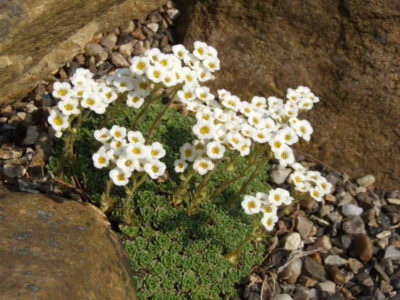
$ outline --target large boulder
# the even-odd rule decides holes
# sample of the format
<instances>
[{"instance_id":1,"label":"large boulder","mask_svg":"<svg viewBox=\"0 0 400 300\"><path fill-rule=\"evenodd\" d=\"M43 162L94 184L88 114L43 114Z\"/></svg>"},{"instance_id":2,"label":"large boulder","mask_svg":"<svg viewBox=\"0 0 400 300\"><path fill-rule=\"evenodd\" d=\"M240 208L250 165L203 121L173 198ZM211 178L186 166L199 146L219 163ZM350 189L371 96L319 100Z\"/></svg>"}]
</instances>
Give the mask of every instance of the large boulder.
<instances>
[{"instance_id":1,"label":"large boulder","mask_svg":"<svg viewBox=\"0 0 400 300\"><path fill-rule=\"evenodd\" d=\"M160 6L165 0L68 0L1 0L0 5L0 74L0 105L18 100L24 96L44 78L72 59L93 37L96 33L113 29L134 18L139 18Z\"/></svg>"},{"instance_id":2,"label":"large boulder","mask_svg":"<svg viewBox=\"0 0 400 300\"><path fill-rule=\"evenodd\" d=\"M290 0L276 1L254 0L212 0L197 1L178 0L182 16L177 21L177 34L188 47L194 40L204 40L216 47L221 55L222 67L212 87L224 87L246 99L255 94L267 96L275 95L283 96L287 88L308 85L322 100L307 117L315 127L315 133L310 145L302 144L300 149L336 168L356 177L370 173L375 174L386 187L395 187L400 179L400 76L400 65L399 61L400 45L399 23L400 19L400 2L390 0L369 1L357 0Z\"/></svg>"},{"instance_id":3,"label":"large boulder","mask_svg":"<svg viewBox=\"0 0 400 300\"><path fill-rule=\"evenodd\" d=\"M0 195L0 299L109 299L136 299L132 281L132 276L128 261L118 237L112 230L104 215L95 207L59 197L12 192L8 192L1 186Z\"/></svg>"}]
</instances>

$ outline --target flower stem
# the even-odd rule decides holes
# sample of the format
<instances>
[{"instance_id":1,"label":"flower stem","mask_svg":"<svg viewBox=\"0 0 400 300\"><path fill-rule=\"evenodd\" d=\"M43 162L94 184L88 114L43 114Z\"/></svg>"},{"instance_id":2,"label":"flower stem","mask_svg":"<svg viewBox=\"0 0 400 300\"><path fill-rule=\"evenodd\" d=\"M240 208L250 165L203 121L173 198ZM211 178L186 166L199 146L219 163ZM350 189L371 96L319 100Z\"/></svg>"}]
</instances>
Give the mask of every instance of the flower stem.
<instances>
[{"instance_id":1,"label":"flower stem","mask_svg":"<svg viewBox=\"0 0 400 300\"><path fill-rule=\"evenodd\" d=\"M256 215L252 215L252 224L253 228L251 232L243 239L236 249L233 250L229 252L226 256L229 262L233 264L237 264L238 263L238 259L243 250L243 249L251 240L257 236L257 231L258 231L260 227L257 223L258 222L257 217Z\"/></svg>"},{"instance_id":2,"label":"flower stem","mask_svg":"<svg viewBox=\"0 0 400 300\"><path fill-rule=\"evenodd\" d=\"M113 206L115 201L110 195L113 183L113 182L110 177L106 182L106 184L105 189L101 198L101 201L100 206L102 211L105 212L109 211Z\"/></svg>"},{"instance_id":3,"label":"flower stem","mask_svg":"<svg viewBox=\"0 0 400 300\"><path fill-rule=\"evenodd\" d=\"M154 121L152 125L148 131L147 134L148 137L151 137L161 121L163 117L168 110L171 106L174 100L175 96L178 91L182 86L182 84L180 84L173 90L169 96L169 100L167 104L164 106L163 110L159 113L157 117Z\"/></svg>"},{"instance_id":4,"label":"flower stem","mask_svg":"<svg viewBox=\"0 0 400 300\"><path fill-rule=\"evenodd\" d=\"M192 166L191 166L187 173L186 177L185 178L181 183L175 192L173 196L173 200L172 201L174 206L177 206L181 204L182 202L181 195L185 192L186 192L190 181L195 174L196 172L193 168Z\"/></svg>"},{"instance_id":5,"label":"flower stem","mask_svg":"<svg viewBox=\"0 0 400 300\"><path fill-rule=\"evenodd\" d=\"M193 200L190 204L189 206L188 213L189 215L193 215L197 208L203 201L205 199L204 190L206 189L212 175L215 171L216 170L218 165L222 160L220 159L215 162L215 164L214 169L210 171L204 176L203 176L202 180L196 190L194 194L195 195Z\"/></svg>"},{"instance_id":6,"label":"flower stem","mask_svg":"<svg viewBox=\"0 0 400 300\"><path fill-rule=\"evenodd\" d=\"M158 99L161 98L156 95L156 91L158 90L158 85L156 85L153 90L151 94L150 93L149 98L145 103L143 107L134 120L132 124L132 128L135 128L138 123L147 111L152 103Z\"/></svg>"},{"instance_id":7,"label":"flower stem","mask_svg":"<svg viewBox=\"0 0 400 300\"><path fill-rule=\"evenodd\" d=\"M134 179L130 187L125 187L126 196L123 200L123 221L127 224L131 225L136 223L136 221L134 218L129 204L132 202L132 199L135 192L145 181L147 177L147 174L143 172L144 173L136 173L133 177ZM138 176L141 175L140 177Z\"/></svg>"},{"instance_id":8,"label":"flower stem","mask_svg":"<svg viewBox=\"0 0 400 300\"><path fill-rule=\"evenodd\" d=\"M228 204L230 205L234 205L241 197L246 191L249 185L255 178L260 172L268 161L272 158L272 151L270 151L266 158L265 158L258 163L256 167L248 178L241 186L241 187L234 197L228 199Z\"/></svg>"}]
</instances>

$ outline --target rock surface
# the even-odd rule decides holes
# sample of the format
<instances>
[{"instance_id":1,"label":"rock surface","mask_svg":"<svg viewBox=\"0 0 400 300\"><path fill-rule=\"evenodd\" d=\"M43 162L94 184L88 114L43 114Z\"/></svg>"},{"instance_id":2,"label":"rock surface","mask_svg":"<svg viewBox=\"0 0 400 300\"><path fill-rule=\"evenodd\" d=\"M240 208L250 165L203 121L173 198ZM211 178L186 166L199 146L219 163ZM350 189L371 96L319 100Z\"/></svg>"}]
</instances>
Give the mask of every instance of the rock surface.
<instances>
[{"instance_id":1,"label":"rock surface","mask_svg":"<svg viewBox=\"0 0 400 300\"><path fill-rule=\"evenodd\" d=\"M56 71L62 65L73 58L93 37L96 33L109 30L123 24L133 18L137 18L160 6L165 0L141 0L137 1L119 0L114 1L100 0L68 0L64 1L54 0L36 0L28 1L6 0L0 3L0 70L3 75L0 79L0 105L16 101L24 96L42 80L52 72Z\"/></svg>"},{"instance_id":2,"label":"rock surface","mask_svg":"<svg viewBox=\"0 0 400 300\"><path fill-rule=\"evenodd\" d=\"M0 299L135 299L135 292L131 280L132 274L126 257L121 244L105 217L99 210L92 206L54 196L46 196L38 194L29 194L10 192L0 186Z\"/></svg>"},{"instance_id":3,"label":"rock surface","mask_svg":"<svg viewBox=\"0 0 400 300\"><path fill-rule=\"evenodd\" d=\"M398 119L400 118L399 83L400 64L396 63L400 49L398 26L400 19L398 1L368 1L356 0L342 1L306 0L282 1L212 0L196 1L178 0L178 4L181 14L177 21L177 39L189 46L196 40L204 40L218 49L222 63L213 87L226 88L244 99L248 99L255 94L267 96L284 96L286 88L307 85L320 97L321 101L306 118L310 120L315 129L311 143L302 145L301 149L355 178L368 173L376 175L378 182L390 188L397 187L400 176L400 158L398 154L400 130Z\"/></svg>"}]
</instances>

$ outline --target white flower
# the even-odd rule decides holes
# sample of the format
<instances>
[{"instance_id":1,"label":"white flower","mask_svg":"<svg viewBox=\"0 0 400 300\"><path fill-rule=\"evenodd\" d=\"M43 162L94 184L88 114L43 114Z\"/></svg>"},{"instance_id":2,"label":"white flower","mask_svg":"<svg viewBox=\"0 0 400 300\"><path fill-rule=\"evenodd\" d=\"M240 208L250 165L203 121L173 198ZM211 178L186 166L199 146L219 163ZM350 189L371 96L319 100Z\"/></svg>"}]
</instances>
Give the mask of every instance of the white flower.
<instances>
[{"instance_id":1,"label":"white flower","mask_svg":"<svg viewBox=\"0 0 400 300\"><path fill-rule=\"evenodd\" d=\"M144 77L139 76L139 77L136 78L135 83L135 91L139 94L144 97L148 96L150 93L151 85L150 81L149 81Z\"/></svg>"},{"instance_id":2,"label":"white flower","mask_svg":"<svg viewBox=\"0 0 400 300\"><path fill-rule=\"evenodd\" d=\"M310 88L303 86L299 86L296 90L297 93L302 97L307 97L311 92Z\"/></svg>"},{"instance_id":3,"label":"white flower","mask_svg":"<svg viewBox=\"0 0 400 300\"><path fill-rule=\"evenodd\" d=\"M319 202L322 201L322 197L324 196L324 193L320 188L316 187L311 187L309 191L310 192L310 196L314 199Z\"/></svg>"},{"instance_id":4,"label":"white flower","mask_svg":"<svg viewBox=\"0 0 400 300\"><path fill-rule=\"evenodd\" d=\"M174 59L173 61L174 56L170 54L166 54L162 53L159 55L158 62L159 64L166 69L172 69L170 68L174 67Z\"/></svg>"},{"instance_id":5,"label":"white flower","mask_svg":"<svg viewBox=\"0 0 400 300\"><path fill-rule=\"evenodd\" d=\"M107 153L105 152L98 151L92 155L92 159L95 167L99 169L110 166L109 165L109 159Z\"/></svg>"},{"instance_id":6,"label":"white flower","mask_svg":"<svg viewBox=\"0 0 400 300\"><path fill-rule=\"evenodd\" d=\"M97 93L85 93L82 95L81 106L84 108L94 109L97 106L101 103L102 103L101 98L101 96Z\"/></svg>"},{"instance_id":7,"label":"white flower","mask_svg":"<svg viewBox=\"0 0 400 300\"><path fill-rule=\"evenodd\" d=\"M112 140L114 141L110 142L110 148L114 150L123 149L126 144L126 140Z\"/></svg>"},{"instance_id":8,"label":"white flower","mask_svg":"<svg viewBox=\"0 0 400 300\"><path fill-rule=\"evenodd\" d=\"M252 136L253 140L259 143L263 143L262 144L267 142L271 139L271 135L270 135L269 131L265 130L266 129L262 130L259 129L254 131Z\"/></svg>"},{"instance_id":9,"label":"white flower","mask_svg":"<svg viewBox=\"0 0 400 300\"><path fill-rule=\"evenodd\" d=\"M149 66L146 71L146 74L148 78L152 81L156 83L160 83L161 82L165 72L166 72L164 68L160 65L155 65L153 66Z\"/></svg>"},{"instance_id":10,"label":"white flower","mask_svg":"<svg viewBox=\"0 0 400 300\"><path fill-rule=\"evenodd\" d=\"M297 103L301 98L300 94L295 90L290 88L287 91L287 92L286 96L288 100L292 103Z\"/></svg>"},{"instance_id":11,"label":"white flower","mask_svg":"<svg viewBox=\"0 0 400 300\"><path fill-rule=\"evenodd\" d=\"M55 82L53 86L53 91L52 93L53 97L58 98L64 99L69 97L71 93L71 86L69 83L63 82Z\"/></svg>"},{"instance_id":12,"label":"white flower","mask_svg":"<svg viewBox=\"0 0 400 300\"><path fill-rule=\"evenodd\" d=\"M289 178L291 182L292 182L296 185L294 186L298 186L302 184L306 181L306 178L303 173L299 171L296 171L292 173Z\"/></svg>"},{"instance_id":13,"label":"white flower","mask_svg":"<svg viewBox=\"0 0 400 300\"><path fill-rule=\"evenodd\" d=\"M211 121L199 120L196 125L193 126L193 133L200 139L211 139L214 135L215 131L215 127L214 123L210 122Z\"/></svg>"},{"instance_id":14,"label":"white flower","mask_svg":"<svg viewBox=\"0 0 400 300\"><path fill-rule=\"evenodd\" d=\"M63 114L58 109L55 109L51 110L48 120L49 124L52 126L55 131L61 131L69 127L69 124L68 117Z\"/></svg>"},{"instance_id":15,"label":"white flower","mask_svg":"<svg viewBox=\"0 0 400 300\"><path fill-rule=\"evenodd\" d=\"M277 152L282 149L285 145L285 144L280 136L276 136L270 140L269 143L273 152Z\"/></svg>"},{"instance_id":16,"label":"white flower","mask_svg":"<svg viewBox=\"0 0 400 300\"><path fill-rule=\"evenodd\" d=\"M267 99L265 97L255 96L254 96L251 101L251 104L257 108L264 108L266 107Z\"/></svg>"},{"instance_id":17,"label":"white flower","mask_svg":"<svg viewBox=\"0 0 400 300\"><path fill-rule=\"evenodd\" d=\"M307 141L309 141L312 133L313 133L313 129L310 123L306 120L299 120L294 124L294 128L297 135Z\"/></svg>"},{"instance_id":18,"label":"white flower","mask_svg":"<svg viewBox=\"0 0 400 300\"><path fill-rule=\"evenodd\" d=\"M116 163L117 167L124 171L127 174L134 172L135 166L134 160L125 156L121 156L117 159Z\"/></svg>"},{"instance_id":19,"label":"white flower","mask_svg":"<svg viewBox=\"0 0 400 300\"><path fill-rule=\"evenodd\" d=\"M313 101L308 98L305 98L301 99L298 103L298 108L302 110L308 110L312 109L313 105Z\"/></svg>"},{"instance_id":20,"label":"white flower","mask_svg":"<svg viewBox=\"0 0 400 300\"><path fill-rule=\"evenodd\" d=\"M128 156L129 157L136 160L137 159L142 159L147 157L148 155L147 149L146 146L140 143L129 143L126 148L126 153Z\"/></svg>"},{"instance_id":21,"label":"white flower","mask_svg":"<svg viewBox=\"0 0 400 300\"><path fill-rule=\"evenodd\" d=\"M224 98L222 102L222 105L229 109L230 109L236 112L239 111L240 105L241 107L241 102L239 97L232 95Z\"/></svg>"},{"instance_id":22,"label":"white flower","mask_svg":"<svg viewBox=\"0 0 400 300\"><path fill-rule=\"evenodd\" d=\"M275 215L268 214L264 214L263 218L261 220L262 225L265 227L267 231L272 231L274 227L276 222L278 221L278 217Z\"/></svg>"},{"instance_id":23,"label":"white flower","mask_svg":"<svg viewBox=\"0 0 400 300\"><path fill-rule=\"evenodd\" d=\"M106 86L107 87L102 87L100 94L102 98L105 103L109 104L116 100L118 97L117 93L111 88Z\"/></svg>"},{"instance_id":24,"label":"white flower","mask_svg":"<svg viewBox=\"0 0 400 300\"><path fill-rule=\"evenodd\" d=\"M126 102L127 106L132 107L137 109L140 108L143 104L145 100L143 96L135 91L131 91L133 92L129 92L127 96L127 100Z\"/></svg>"},{"instance_id":25,"label":"white flower","mask_svg":"<svg viewBox=\"0 0 400 300\"><path fill-rule=\"evenodd\" d=\"M175 86L178 82L177 78L176 77L173 73L169 72L165 72L162 77L161 81L166 87L170 87Z\"/></svg>"},{"instance_id":26,"label":"white flower","mask_svg":"<svg viewBox=\"0 0 400 300\"><path fill-rule=\"evenodd\" d=\"M254 108L252 104L245 101L242 101L240 105L240 109L239 109L241 113L247 117L248 117L254 112Z\"/></svg>"},{"instance_id":27,"label":"white flower","mask_svg":"<svg viewBox=\"0 0 400 300\"><path fill-rule=\"evenodd\" d=\"M268 202L271 204L278 206L283 204L288 201L288 199L290 196L289 191L286 190L281 188L271 189L268 195Z\"/></svg>"},{"instance_id":28,"label":"white flower","mask_svg":"<svg viewBox=\"0 0 400 300\"><path fill-rule=\"evenodd\" d=\"M186 161L190 161L190 162L194 161L195 156L196 152L194 146L189 143L185 143L180 149L181 159Z\"/></svg>"},{"instance_id":29,"label":"white flower","mask_svg":"<svg viewBox=\"0 0 400 300\"><path fill-rule=\"evenodd\" d=\"M243 137L240 133L237 133L229 132L226 138L228 143L235 149L240 150L240 148L243 144L245 139Z\"/></svg>"},{"instance_id":30,"label":"white flower","mask_svg":"<svg viewBox=\"0 0 400 300\"><path fill-rule=\"evenodd\" d=\"M262 213L263 211L264 216L267 215L271 215L275 216L277 213L277 209L279 208L275 205L271 204L262 204L261 211Z\"/></svg>"},{"instance_id":31,"label":"white flower","mask_svg":"<svg viewBox=\"0 0 400 300\"><path fill-rule=\"evenodd\" d=\"M214 77L211 72L200 66L195 68L197 75L197 77L200 82L205 82L214 79Z\"/></svg>"},{"instance_id":32,"label":"white flower","mask_svg":"<svg viewBox=\"0 0 400 300\"><path fill-rule=\"evenodd\" d=\"M266 120L264 117L263 113L255 111L249 115L248 120L249 124L259 129L264 129L266 126Z\"/></svg>"},{"instance_id":33,"label":"white flower","mask_svg":"<svg viewBox=\"0 0 400 300\"><path fill-rule=\"evenodd\" d=\"M101 128L103 129L95 130L94 133L94 137L97 141L101 142L105 142L109 140L111 137L111 136L107 128Z\"/></svg>"},{"instance_id":34,"label":"white flower","mask_svg":"<svg viewBox=\"0 0 400 300\"><path fill-rule=\"evenodd\" d=\"M164 149L162 144L158 142L154 142L150 145L152 146L148 146L149 156L150 157L153 159L160 159L165 156L166 152Z\"/></svg>"},{"instance_id":35,"label":"white flower","mask_svg":"<svg viewBox=\"0 0 400 300\"><path fill-rule=\"evenodd\" d=\"M145 56L149 58L152 63L154 63L158 62L159 58L159 57L161 53L160 49L156 48L151 48L153 49L150 49L145 52Z\"/></svg>"},{"instance_id":36,"label":"white flower","mask_svg":"<svg viewBox=\"0 0 400 300\"><path fill-rule=\"evenodd\" d=\"M150 62L149 58L145 57L136 56L131 59L131 64L130 69L133 74L141 75L145 73L147 68L148 67L150 66Z\"/></svg>"},{"instance_id":37,"label":"white flower","mask_svg":"<svg viewBox=\"0 0 400 300\"><path fill-rule=\"evenodd\" d=\"M130 76L118 76L118 77L114 79L113 84L117 89L118 92L120 93L124 93L124 92L133 90L135 86L135 83L132 77Z\"/></svg>"},{"instance_id":38,"label":"white flower","mask_svg":"<svg viewBox=\"0 0 400 300\"><path fill-rule=\"evenodd\" d=\"M280 139L286 143L284 144L291 145L298 142L298 137L294 129L290 127L286 127L278 132L278 135L282 138Z\"/></svg>"},{"instance_id":39,"label":"white flower","mask_svg":"<svg viewBox=\"0 0 400 300\"><path fill-rule=\"evenodd\" d=\"M126 136L126 128L116 125L114 125L110 130L110 135L116 140L123 140Z\"/></svg>"},{"instance_id":40,"label":"white flower","mask_svg":"<svg viewBox=\"0 0 400 300\"><path fill-rule=\"evenodd\" d=\"M115 185L119 186L123 186L127 184L128 184L130 175L132 175L128 173L128 174L119 168L115 168L110 171L110 177L113 181Z\"/></svg>"},{"instance_id":41,"label":"white flower","mask_svg":"<svg viewBox=\"0 0 400 300\"><path fill-rule=\"evenodd\" d=\"M187 166L187 163L183 160L178 159L180 160L175 160L174 165L176 174L177 173L182 173L186 170Z\"/></svg>"},{"instance_id":42,"label":"white flower","mask_svg":"<svg viewBox=\"0 0 400 300\"><path fill-rule=\"evenodd\" d=\"M214 72L220 70L220 62L218 58L208 57L204 59L203 64L206 69L211 72Z\"/></svg>"},{"instance_id":43,"label":"white flower","mask_svg":"<svg viewBox=\"0 0 400 300\"><path fill-rule=\"evenodd\" d=\"M210 91L208 87L197 87L195 91L197 98L201 100L203 102L207 104L216 97L214 97L214 96Z\"/></svg>"},{"instance_id":44,"label":"white flower","mask_svg":"<svg viewBox=\"0 0 400 300\"><path fill-rule=\"evenodd\" d=\"M207 55L208 57L212 57L216 58L218 56L218 52L214 47L207 45Z\"/></svg>"},{"instance_id":45,"label":"white flower","mask_svg":"<svg viewBox=\"0 0 400 300\"><path fill-rule=\"evenodd\" d=\"M215 168L213 167L215 166L213 162L209 159L202 158L196 159L193 164L193 169L197 171L200 175L204 175L209 171L210 171Z\"/></svg>"},{"instance_id":46,"label":"white flower","mask_svg":"<svg viewBox=\"0 0 400 300\"><path fill-rule=\"evenodd\" d=\"M196 97L195 90L193 86L191 85L187 85L187 84L183 86L182 89L177 92L177 95L180 100L185 103L187 103L187 101L191 101L195 99Z\"/></svg>"},{"instance_id":47,"label":"white flower","mask_svg":"<svg viewBox=\"0 0 400 300\"><path fill-rule=\"evenodd\" d=\"M245 195L243 200L241 203L241 205L244 210L246 214L255 214L260 212L261 210L261 201L257 198L253 196L249 195Z\"/></svg>"},{"instance_id":48,"label":"white flower","mask_svg":"<svg viewBox=\"0 0 400 300\"><path fill-rule=\"evenodd\" d=\"M284 146L275 152L275 157L278 159L281 166L285 167L285 166L293 164L295 161L293 151L289 146L285 145Z\"/></svg>"},{"instance_id":49,"label":"white flower","mask_svg":"<svg viewBox=\"0 0 400 300\"><path fill-rule=\"evenodd\" d=\"M218 142L214 141L213 141L207 144L207 155L212 159L221 159L224 155L225 151L225 147Z\"/></svg>"},{"instance_id":50,"label":"white flower","mask_svg":"<svg viewBox=\"0 0 400 300\"><path fill-rule=\"evenodd\" d=\"M322 177L316 181L317 188L319 188L324 194L328 194L332 191L332 187L333 187L331 183L327 181L327 179L323 177Z\"/></svg>"},{"instance_id":51,"label":"white flower","mask_svg":"<svg viewBox=\"0 0 400 300\"><path fill-rule=\"evenodd\" d=\"M78 108L78 101L71 98L69 100L68 98L58 102L57 107L61 110L63 114L67 116L72 115L76 115L80 113L80 111Z\"/></svg>"},{"instance_id":52,"label":"white flower","mask_svg":"<svg viewBox=\"0 0 400 300\"><path fill-rule=\"evenodd\" d=\"M318 171L307 171L306 175L308 180L313 181L311 182L317 183L320 178L322 177L320 172Z\"/></svg>"},{"instance_id":53,"label":"white flower","mask_svg":"<svg viewBox=\"0 0 400 300\"><path fill-rule=\"evenodd\" d=\"M194 48L193 55L197 58L201 60L205 59L207 56L208 50L208 46L206 43L199 41L195 41L194 44Z\"/></svg>"},{"instance_id":54,"label":"white flower","mask_svg":"<svg viewBox=\"0 0 400 300\"><path fill-rule=\"evenodd\" d=\"M166 169L166 165L163 163L157 160L151 160L145 164L144 167L145 172L153 179L156 179L161 176L164 175Z\"/></svg>"},{"instance_id":55,"label":"white flower","mask_svg":"<svg viewBox=\"0 0 400 300\"><path fill-rule=\"evenodd\" d=\"M184 67L183 69L182 67L181 75L184 82L188 84L192 84L196 83L196 80L197 76L196 72L186 67Z\"/></svg>"},{"instance_id":56,"label":"white flower","mask_svg":"<svg viewBox=\"0 0 400 300\"><path fill-rule=\"evenodd\" d=\"M142 133L139 131L128 131L127 136L128 141L131 143L139 143L144 144L145 140Z\"/></svg>"},{"instance_id":57,"label":"white flower","mask_svg":"<svg viewBox=\"0 0 400 300\"><path fill-rule=\"evenodd\" d=\"M183 60L185 56L186 56L190 53L189 52L182 44L180 44L172 46L172 51L175 56L180 59Z\"/></svg>"}]
</instances>

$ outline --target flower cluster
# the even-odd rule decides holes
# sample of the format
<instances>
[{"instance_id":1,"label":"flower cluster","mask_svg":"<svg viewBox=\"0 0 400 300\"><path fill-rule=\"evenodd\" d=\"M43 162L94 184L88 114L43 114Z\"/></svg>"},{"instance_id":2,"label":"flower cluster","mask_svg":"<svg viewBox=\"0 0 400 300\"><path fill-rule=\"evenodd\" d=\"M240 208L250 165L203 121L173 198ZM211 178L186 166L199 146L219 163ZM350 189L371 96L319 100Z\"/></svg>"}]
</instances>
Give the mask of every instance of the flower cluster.
<instances>
[{"instance_id":1,"label":"flower cluster","mask_svg":"<svg viewBox=\"0 0 400 300\"><path fill-rule=\"evenodd\" d=\"M94 131L94 135L95 139L103 144L92 157L95 168L111 168L109 175L115 185L122 186L128 184L129 180L134 172L146 172L152 179L156 179L164 174L167 166L160 160L166 153L161 143L155 142L150 145L146 145L145 140L141 132L137 131L127 131L126 128L115 125L109 130L106 128Z\"/></svg>"},{"instance_id":2,"label":"flower cluster","mask_svg":"<svg viewBox=\"0 0 400 300\"><path fill-rule=\"evenodd\" d=\"M326 178L322 176L320 172L316 171L306 170L301 164L297 163L292 165L292 167L295 171L290 175L290 180L294 185L296 190L302 193L309 193L310 196L317 201L321 201L326 194L330 193L332 188L332 183L328 182Z\"/></svg>"},{"instance_id":3,"label":"flower cluster","mask_svg":"<svg viewBox=\"0 0 400 300\"><path fill-rule=\"evenodd\" d=\"M52 109L48 118L48 121L55 131L57 137L61 137L63 131L69 128L72 120L81 113L81 110L88 109L98 114L103 114L106 110L110 103L116 100L118 96L115 89L106 85L104 82L94 80L93 75L88 69L78 68L71 78L71 84L66 82L54 82L52 96L61 100L57 103L57 108Z\"/></svg>"},{"instance_id":4,"label":"flower cluster","mask_svg":"<svg viewBox=\"0 0 400 300\"><path fill-rule=\"evenodd\" d=\"M269 231L273 229L275 224L278 220L278 214L277 216L278 207L282 205L290 205L293 201L293 197L291 197L288 191L284 189L280 188L276 188L269 191L269 193L267 194L260 192L256 193L256 197L249 195L245 195L243 200L241 204L246 214L254 214L263 213L263 217L261 221L262 225Z\"/></svg>"}]
</instances>

